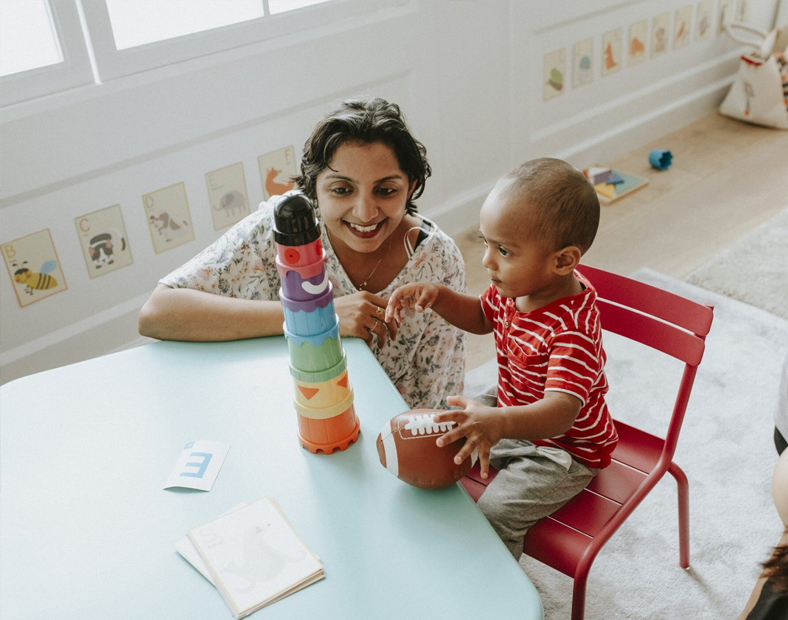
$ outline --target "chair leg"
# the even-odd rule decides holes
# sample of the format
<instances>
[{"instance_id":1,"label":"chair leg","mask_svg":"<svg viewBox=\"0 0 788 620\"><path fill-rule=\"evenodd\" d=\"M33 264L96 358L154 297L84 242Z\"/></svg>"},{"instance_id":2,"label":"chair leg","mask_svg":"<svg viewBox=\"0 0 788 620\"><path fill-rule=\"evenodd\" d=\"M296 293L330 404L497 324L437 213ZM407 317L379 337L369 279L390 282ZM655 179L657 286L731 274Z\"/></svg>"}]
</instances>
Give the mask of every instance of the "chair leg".
<instances>
[{"instance_id":1,"label":"chair leg","mask_svg":"<svg viewBox=\"0 0 788 620\"><path fill-rule=\"evenodd\" d=\"M588 574L588 570L574 576L573 585L572 611L571 620L584 620L584 615L586 596L586 590Z\"/></svg>"},{"instance_id":2,"label":"chair leg","mask_svg":"<svg viewBox=\"0 0 788 620\"><path fill-rule=\"evenodd\" d=\"M680 566L685 569L689 568L690 564L689 557L689 498L688 481L684 471L674 463L672 461L668 469L676 481L678 490L679 535Z\"/></svg>"}]
</instances>

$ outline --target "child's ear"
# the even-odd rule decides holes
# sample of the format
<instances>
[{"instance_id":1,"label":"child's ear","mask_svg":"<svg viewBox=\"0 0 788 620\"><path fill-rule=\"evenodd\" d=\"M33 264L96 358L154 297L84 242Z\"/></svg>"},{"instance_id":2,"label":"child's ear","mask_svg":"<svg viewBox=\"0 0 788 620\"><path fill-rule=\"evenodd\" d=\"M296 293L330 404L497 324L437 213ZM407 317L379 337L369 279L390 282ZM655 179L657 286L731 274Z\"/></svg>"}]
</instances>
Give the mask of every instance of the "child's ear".
<instances>
[{"instance_id":1,"label":"child's ear","mask_svg":"<svg viewBox=\"0 0 788 620\"><path fill-rule=\"evenodd\" d=\"M572 273L580 261L582 254L581 250L576 246L567 246L557 251L554 255L555 259L554 272L558 275L564 276Z\"/></svg>"}]
</instances>

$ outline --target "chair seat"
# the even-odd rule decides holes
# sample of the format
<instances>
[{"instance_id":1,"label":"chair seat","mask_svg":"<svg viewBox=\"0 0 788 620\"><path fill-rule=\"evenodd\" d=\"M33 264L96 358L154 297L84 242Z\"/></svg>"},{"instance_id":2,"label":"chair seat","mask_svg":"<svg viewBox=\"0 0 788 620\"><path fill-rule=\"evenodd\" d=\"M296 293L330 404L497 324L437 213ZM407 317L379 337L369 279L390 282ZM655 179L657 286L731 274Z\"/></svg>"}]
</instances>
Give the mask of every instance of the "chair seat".
<instances>
[{"instance_id":1,"label":"chair seat","mask_svg":"<svg viewBox=\"0 0 788 620\"><path fill-rule=\"evenodd\" d=\"M648 433L617 421L616 426L619 433L619 442L612 456L611 465L599 471L588 487L552 515L536 523L525 537L524 552L528 555L549 564L566 575L574 577L576 567L582 556L595 537L636 493L649 477L648 473L655 469L664 446L664 441ZM487 485L495 478L498 472L491 468L488 480L481 479L478 462L461 481L473 499L478 502ZM651 478L661 478L665 470L652 473ZM549 540L549 549L539 542Z\"/></svg>"}]
</instances>

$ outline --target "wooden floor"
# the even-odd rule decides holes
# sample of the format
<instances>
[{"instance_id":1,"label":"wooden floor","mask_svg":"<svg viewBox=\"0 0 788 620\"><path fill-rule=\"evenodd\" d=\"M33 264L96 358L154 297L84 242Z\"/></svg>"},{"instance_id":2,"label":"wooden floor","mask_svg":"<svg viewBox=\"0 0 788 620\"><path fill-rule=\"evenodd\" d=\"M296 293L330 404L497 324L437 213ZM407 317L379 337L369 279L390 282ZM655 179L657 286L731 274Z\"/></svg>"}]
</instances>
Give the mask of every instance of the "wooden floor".
<instances>
[{"instance_id":1,"label":"wooden floor","mask_svg":"<svg viewBox=\"0 0 788 620\"><path fill-rule=\"evenodd\" d=\"M612 162L597 162L649 179L649 185L603 208L599 231L593 246L583 258L584 263L627 275L642 267L648 267L667 275L681 279L726 246L788 205L788 132L749 125L713 113L689 125L662 137ZM455 237L465 259L470 293L479 294L490 284L481 262L483 248L476 225ZM492 336L469 336L467 368L471 370L494 356ZM671 150L674 164L666 171L657 171L649 166L648 155L652 148Z\"/></svg>"}]
</instances>

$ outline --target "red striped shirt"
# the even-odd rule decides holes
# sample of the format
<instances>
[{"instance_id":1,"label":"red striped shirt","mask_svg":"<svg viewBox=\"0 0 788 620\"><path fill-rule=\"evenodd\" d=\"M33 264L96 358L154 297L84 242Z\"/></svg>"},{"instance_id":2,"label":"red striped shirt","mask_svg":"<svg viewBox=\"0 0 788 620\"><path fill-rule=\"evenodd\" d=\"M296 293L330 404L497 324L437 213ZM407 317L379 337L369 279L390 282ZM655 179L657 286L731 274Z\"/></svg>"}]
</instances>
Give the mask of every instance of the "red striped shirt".
<instances>
[{"instance_id":1,"label":"red striped shirt","mask_svg":"<svg viewBox=\"0 0 788 620\"><path fill-rule=\"evenodd\" d=\"M541 308L525 313L516 310L514 299L501 297L493 284L481 297L483 312L493 322L498 364L498 406L523 406L543 399L545 391L556 391L570 394L582 401L581 409L571 429L561 436L532 442L538 445L552 445L566 450L580 461L594 468L606 467L610 462L610 456L617 443L618 437L604 397L608 389L604 368L606 358L602 343L601 325L594 288L583 276L574 272L585 288L580 294L557 300Z\"/></svg>"}]
</instances>

